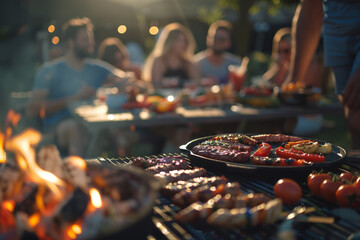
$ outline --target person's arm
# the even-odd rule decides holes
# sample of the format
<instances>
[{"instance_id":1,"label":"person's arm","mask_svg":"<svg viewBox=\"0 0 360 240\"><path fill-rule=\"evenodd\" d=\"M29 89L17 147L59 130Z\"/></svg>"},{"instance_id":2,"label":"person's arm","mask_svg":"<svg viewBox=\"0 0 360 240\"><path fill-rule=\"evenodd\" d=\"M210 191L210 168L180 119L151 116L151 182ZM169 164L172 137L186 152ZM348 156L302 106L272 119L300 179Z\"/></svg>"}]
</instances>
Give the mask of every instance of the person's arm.
<instances>
[{"instance_id":1,"label":"person's arm","mask_svg":"<svg viewBox=\"0 0 360 240\"><path fill-rule=\"evenodd\" d=\"M158 88L162 87L162 85L161 81L165 72L165 67L163 61L159 58L155 58L153 62L153 64L151 70L151 77L150 82L153 84L154 88Z\"/></svg>"},{"instance_id":2,"label":"person's arm","mask_svg":"<svg viewBox=\"0 0 360 240\"><path fill-rule=\"evenodd\" d=\"M359 109L360 107L360 68L358 68L350 77L348 82L345 88L343 96L343 105L347 106L351 109Z\"/></svg>"},{"instance_id":3,"label":"person's arm","mask_svg":"<svg viewBox=\"0 0 360 240\"><path fill-rule=\"evenodd\" d=\"M292 81L297 82L303 82L307 70L309 66L318 45L321 33L323 13L321 0L303 0L298 7L294 16L292 27L292 48L290 68L289 75L285 83L286 84Z\"/></svg>"},{"instance_id":4,"label":"person's arm","mask_svg":"<svg viewBox=\"0 0 360 240\"><path fill-rule=\"evenodd\" d=\"M36 89L32 91L31 99L30 97L29 102L26 111L26 115L29 117L35 117L39 116L43 117L42 114L47 115L52 115L66 108L68 103L71 101L77 101L95 96L95 90L92 88L84 84L81 90L74 95L54 100L47 100L49 94L49 90L40 89Z\"/></svg>"}]
</instances>

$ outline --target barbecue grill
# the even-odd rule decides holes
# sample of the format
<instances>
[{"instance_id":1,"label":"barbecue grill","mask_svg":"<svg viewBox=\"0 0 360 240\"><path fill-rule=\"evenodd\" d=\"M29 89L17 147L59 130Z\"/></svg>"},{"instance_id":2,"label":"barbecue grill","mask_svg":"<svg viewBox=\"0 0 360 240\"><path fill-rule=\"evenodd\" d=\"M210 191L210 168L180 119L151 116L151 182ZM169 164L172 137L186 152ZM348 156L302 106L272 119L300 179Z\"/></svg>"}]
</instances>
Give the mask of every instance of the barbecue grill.
<instances>
[{"instance_id":1,"label":"barbecue grill","mask_svg":"<svg viewBox=\"0 0 360 240\"><path fill-rule=\"evenodd\" d=\"M274 225L264 226L251 229L233 229L231 230L211 227L202 222L195 224L183 224L179 223L174 220L174 214L181 209L173 204L169 198L160 196L156 201L153 211L151 225L146 239L277 239L277 232L281 222ZM351 234L360 231L360 222L353 221L335 217L335 223L330 225L321 223L294 223L294 228L297 234L297 239L347 239ZM236 181L240 183L242 192L247 193L254 193L261 192L271 197L275 197L273 191L274 178L266 180L252 179L247 176L245 178L238 175L225 175L231 181ZM316 211L312 213L312 216L334 216L330 211L338 206L327 203L311 194L304 182L302 186L303 193L303 197L300 201L300 204L310 207L315 207ZM124 164L128 164L135 158L131 157L125 158L98 158L97 160L103 165L117 166ZM350 164L345 164L337 171L359 171L360 169ZM181 155L189 161L186 155L180 154L168 154L166 155L161 155L145 157L146 158L173 156ZM221 176L222 172L211 171L207 171L208 176ZM291 211L292 209L285 206L284 211ZM355 210L360 215L360 209Z\"/></svg>"}]
</instances>

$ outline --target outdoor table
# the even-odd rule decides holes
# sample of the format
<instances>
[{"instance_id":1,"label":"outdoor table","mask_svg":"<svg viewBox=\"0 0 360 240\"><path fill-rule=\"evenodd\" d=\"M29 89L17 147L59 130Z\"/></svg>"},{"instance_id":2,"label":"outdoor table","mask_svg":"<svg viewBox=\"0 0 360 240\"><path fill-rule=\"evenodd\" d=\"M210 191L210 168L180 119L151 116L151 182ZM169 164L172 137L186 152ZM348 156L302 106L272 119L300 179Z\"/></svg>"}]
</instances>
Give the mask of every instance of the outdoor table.
<instances>
[{"instance_id":1,"label":"outdoor table","mask_svg":"<svg viewBox=\"0 0 360 240\"><path fill-rule=\"evenodd\" d=\"M195 108L179 106L174 113L168 113L158 114L146 109L135 109L131 111L123 111L109 112L106 104L97 100L87 101L70 103L68 107L73 117L80 120L88 129L92 135L89 147L88 157L94 157L94 151L97 139L102 129L111 127L128 128L132 126L139 127L147 127L174 126L190 124L219 123L224 123L245 121L268 120L292 118L302 115L339 113L343 111L340 103L334 103L321 105L317 105L309 107L289 106L282 106L275 108L268 108L262 109L253 107L245 106L241 104L221 105L210 107Z\"/></svg>"},{"instance_id":2,"label":"outdoor table","mask_svg":"<svg viewBox=\"0 0 360 240\"><path fill-rule=\"evenodd\" d=\"M204 223L184 224L178 222L174 220L174 214L181 209L172 203L170 199L160 195L154 207L151 223L152 227L147 228L148 239L277 239L277 234L282 225L283 221L278 222L270 226L261 226L254 229L232 229L216 228L208 226ZM304 205L308 207L315 207L316 211L308 215L314 217L326 217L335 218L334 223L330 224L311 222L296 223L293 228L300 239L346 239L352 234L360 231L360 209L341 208L337 205L328 203L322 199L313 195L308 188L306 182L307 173L304 175L292 176L300 185L302 189L302 197L296 206L300 205ZM275 197L273 191L274 183L283 176L274 176L270 178L266 178L261 176L252 176L223 172L218 172L206 169L209 176L225 176L231 181L235 181L239 182L243 192L263 193L271 197ZM360 170L360 150L349 150L345 159L339 168L332 169L328 170L334 172L347 171L354 172ZM99 164L112 167L118 165L127 164L136 156L127 158L104 158L88 159L87 162ZM283 211L291 211L295 206L284 205Z\"/></svg>"}]
</instances>

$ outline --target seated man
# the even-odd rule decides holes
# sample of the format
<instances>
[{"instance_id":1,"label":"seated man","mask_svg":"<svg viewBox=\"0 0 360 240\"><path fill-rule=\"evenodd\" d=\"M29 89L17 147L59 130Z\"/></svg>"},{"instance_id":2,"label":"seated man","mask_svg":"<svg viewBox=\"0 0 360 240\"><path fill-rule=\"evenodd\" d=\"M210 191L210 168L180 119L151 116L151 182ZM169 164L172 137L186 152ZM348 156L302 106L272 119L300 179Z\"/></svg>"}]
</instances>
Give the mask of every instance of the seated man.
<instances>
[{"instance_id":1,"label":"seated man","mask_svg":"<svg viewBox=\"0 0 360 240\"><path fill-rule=\"evenodd\" d=\"M209 28L207 37L206 41L207 45L207 49L195 55L194 58L199 65L201 73L201 77L211 79L214 83L219 84L226 84L229 80L229 73L228 69L229 65L241 65L241 59L234 55L227 52L227 51L231 46L231 26L230 22L224 20L220 20L211 24Z\"/></svg>"},{"instance_id":2,"label":"seated man","mask_svg":"<svg viewBox=\"0 0 360 240\"><path fill-rule=\"evenodd\" d=\"M95 96L96 89L100 87L104 82L111 81L120 81L124 73L108 64L99 60L92 60L87 58L93 53L94 45L93 26L89 18L83 18L81 19L72 19L64 24L62 40L66 48L64 57L58 59L43 65L36 75L32 96L27 107L27 116L32 117L40 116L43 121L43 133L51 139L49 143L56 143L61 150L66 151L68 155L73 155L84 156L86 151L88 138L84 127L77 121L71 117L66 105L71 101L76 101L90 98Z\"/></svg>"}]
</instances>

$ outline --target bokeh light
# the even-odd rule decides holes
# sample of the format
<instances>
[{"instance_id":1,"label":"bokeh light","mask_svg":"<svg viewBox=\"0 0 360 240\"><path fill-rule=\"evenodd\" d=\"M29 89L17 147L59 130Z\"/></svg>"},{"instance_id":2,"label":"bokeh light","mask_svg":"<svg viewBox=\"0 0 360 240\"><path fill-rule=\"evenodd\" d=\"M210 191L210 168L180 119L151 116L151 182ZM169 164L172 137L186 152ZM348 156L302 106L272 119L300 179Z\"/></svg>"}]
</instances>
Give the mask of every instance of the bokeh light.
<instances>
[{"instance_id":1,"label":"bokeh light","mask_svg":"<svg viewBox=\"0 0 360 240\"><path fill-rule=\"evenodd\" d=\"M55 30L55 26L53 25L49 25L48 30L49 33L53 33Z\"/></svg>"},{"instance_id":2,"label":"bokeh light","mask_svg":"<svg viewBox=\"0 0 360 240\"><path fill-rule=\"evenodd\" d=\"M120 25L118 28L118 33L123 34L127 31L127 27L124 25Z\"/></svg>"},{"instance_id":3,"label":"bokeh light","mask_svg":"<svg viewBox=\"0 0 360 240\"><path fill-rule=\"evenodd\" d=\"M149 28L149 32L151 35L155 35L158 34L159 30L160 29L156 26L152 26Z\"/></svg>"},{"instance_id":4,"label":"bokeh light","mask_svg":"<svg viewBox=\"0 0 360 240\"><path fill-rule=\"evenodd\" d=\"M58 44L60 39L59 38L58 36L54 36L51 41L53 43L51 44L57 45Z\"/></svg>"}]
</instances>

